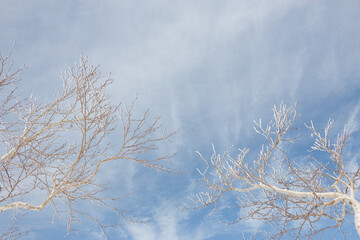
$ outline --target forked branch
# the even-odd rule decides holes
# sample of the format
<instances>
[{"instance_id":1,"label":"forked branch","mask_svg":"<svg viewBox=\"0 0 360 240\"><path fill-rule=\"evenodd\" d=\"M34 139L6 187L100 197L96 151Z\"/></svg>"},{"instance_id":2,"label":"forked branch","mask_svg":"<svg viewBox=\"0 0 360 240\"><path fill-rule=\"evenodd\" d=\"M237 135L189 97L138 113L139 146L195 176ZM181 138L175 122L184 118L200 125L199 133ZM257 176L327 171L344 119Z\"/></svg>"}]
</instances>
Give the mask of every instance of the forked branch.
<instances>
[{"instance_id":1,"label":"forked branch","mask_svg":"<svg viewBox=\"0 0 360 240\"><path fill-rule=\"evenodd\" d=\"M159 143L170 141L175 132L166 132L162 130L159 117L151 120L150 112L146 111L141 117L134 115L135 99L130 105L124 104L113 105L106 90L114 81L110 78L103 78L98 66L90 66L86 57L81 57L80 62L62 74L63 88L61 92L55 96L52 102L45 104L40 104L33 98L17 101L14 92L19 70L11 73L4 71L8 58L0 57L0 86L1 96L6 96L0 99L0 141L1 151L0 162L1 166L0 175L0 212L16 209L21 209L38 211L43 209L50 204L54 204L54 209L59 209L65 202L69 218L69 231L75 215L86 216L93 220L104 230L104 226L99 221L89 214L75 207L78 202L83 201L96 204L110 209L124 220L135 221L126 216L125 212L113 207L114 202L118 201L119 197L107 198L102 197L108 186L98 184L96 176L101 173L103 164L112 161L122 162L132 160L144 166L171 173L179 173L178 171L164 165L164 160L171 158L173 154L166 155L148 154L157 150ZM42 199L32 199L34 193L39 193L46 197Z\"/></svg>"},{"instance_id":2,"label":"forked branch","mask_svg":"<svg viewBox=\"0 0 360 240\"><path fill-rule=\"evenodd\" d=\"M354 223L360 237L360 204L355 198L355 193L359 187L359 167L350 171L346 168L342 153L346 140L351 136L346 130L339 136L334 144L330 142L330 131L334 122L330 120L323 134L319 133L312 122L306 127L312 131L315 142L310 150L325 152L330 157L331 161L325 159L319 160L314 157L307 159L296 158L293 153L290 158L285 150L289 149L288 143L296 143L296 137L289 138L296 116L295 105L290 107L280 103L280 107L273 107L274 120L264 126L261 120L255 123L255 131L267 140L267 145L263 145L255 161L248 161L250 151L246 148L242 149L236 158L231 157L228 153L230 149L221 155L217 154L213 146L213 156L208 160L199 153L200 157L204 160L207 166L205 171L199 171L205 190L190 198L198 204L196 208L212 205L216 207L222 197L228 192L238 193L238 204L240 208L248 209L247 214L240 216L235 222L247 219L253 219L268 222L275 230L275 234L268 235L269 238L278 239L286 235L298 238L306 237L310 238L323 231L330 228L338 228L340 232L342 224L347 216L354 215L355 219ZM317 224L322 219L332 219L334 224L323 227Z\"/></svg>"}]
</instances>

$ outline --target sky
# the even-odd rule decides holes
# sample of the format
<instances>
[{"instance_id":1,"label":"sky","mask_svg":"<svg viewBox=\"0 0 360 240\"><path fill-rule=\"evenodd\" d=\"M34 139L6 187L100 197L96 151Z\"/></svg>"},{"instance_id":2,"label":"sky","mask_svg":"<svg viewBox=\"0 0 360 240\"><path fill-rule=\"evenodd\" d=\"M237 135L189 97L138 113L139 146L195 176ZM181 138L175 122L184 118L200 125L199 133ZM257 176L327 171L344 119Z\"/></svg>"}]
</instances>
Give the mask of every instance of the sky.
<instances>
[{"instance_id":1,"label":"sky","mask_svg":"<svg viewBox=\"0 0 360 240\"><path fill-rule=\"evenodd\" d=\"M120 206L130 210L137 216L151 218L148 224L125 224L109 232L110 239L158 240L173 239L213 240L226 239L241 239L241 233L252 234L263 226L249 222L227 226L217 220L229 217L226 209L221 209L210 216L211 208L187 211L181 209L188 196L198 189L198 175L196 168L204 169L204 163L194 151L199 151L206 156L211 156L213 143L220 153L233 144L237 149L249 146L256 152L262 147L253 130L253 120L262 119L271 120L273 106L283 102L290 105L298 101L297 111L301 114L299 125L307 135L302 123L312 120L321 130L331 117L336 121L335 130L342 129L345 124L356 127L360 120L360 2L356 0L309 0L299 1L291 0L255 1L251 0L193 1L132 0L106 1L84 0L65 1L43 0L22 1L18 0L0 0L0 49L6 53L16 41L12 57L15 66L26 66L20 87L26 96L32 94L42 101L47 102L62 86L59 73L78 61L80 54L88 56L90 63L100 64L103 75L110 73L115 82L109 90L114 103L129 102L138 94L137 110L142 111L149 108L154 116L160 116L165 127L170 130L180 129L171 146L158 150L166 152L177 149L177 155L167 164L187 173L182 175L172 175L145 168L133 163L109 165L99 176L99 181L110 181L114 191L120 195L129 192L134 193L121 201ZM63 239L66 233L66 220L51 222L53 212L50 207L41 213L29 213L23 221L24 226L33 229L27 238L34 239ZM86 222L77 226L81 237L71 234L64 239L102 239L101 234L93 223ZM355 144L359 138L356 131L349 144L348 161L357 166L360 151ZM89 209L103 219L112 217L107 213ZM347 231L355 231L350 224ZM1 218L0 223L4 224L5 219Z\"/></svg>"}]
</instances>

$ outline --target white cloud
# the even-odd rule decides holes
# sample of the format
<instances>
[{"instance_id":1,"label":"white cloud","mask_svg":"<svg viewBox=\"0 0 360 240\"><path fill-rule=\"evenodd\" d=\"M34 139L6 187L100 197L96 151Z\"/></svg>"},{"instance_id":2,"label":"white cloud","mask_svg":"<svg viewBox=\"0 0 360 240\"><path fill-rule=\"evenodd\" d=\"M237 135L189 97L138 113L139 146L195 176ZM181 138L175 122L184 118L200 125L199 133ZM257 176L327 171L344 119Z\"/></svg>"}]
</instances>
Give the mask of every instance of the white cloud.
<instances>
[{"instance_id":1,"label":"white cloud","mask_svg":"<svg viewBox=\"0 0 360 240\"><path fill-rule=\"evenodd\" d=\"M157 239L161 240L172 239L176 240L181 238L177 235L179 234L178 227L181 220L181 215L175 210L177 209L175 205L169 206L166 200L163 200L160 205L153 208L153 216L151 222L143 224L127 224L126 228L129 235L130 239L140 240L145 239L150 239L148 240Z\"/></svg>"},{"instance_id":2,"label":"white cloud","mask_svg":"<svg viewBox=\"0 0 360 240\"><path fill-rule=\"evenodd\" d=\"M359 124L359 120L358 122L359 117L360 103L359 101L357 105L355 105L355 106L351 112L346 123L347 127L354 130L354 131L358 130Z\"/></svg>"},{"instance_id":3,"label":"white cloud","mask_svg":"<svg viewBox=\"0 0 360 240\"><path fill-rule=\"evenodd\" d=\"M139 224L136 225L132 225L127 227L128 230L131 237L131 239L138 240L146 239L150 240L154 240L157 239L154 233L155 233L154 227L152 225L146 224L137 225Z\"/></svg>"},{"instance_id":4,"label":"white cloud","mask_svg":"<svg viewBox=\"0 0 360 240\"><path fill-rule=\"evenodd\" d=\"M174 144L180 148L174 166L190 170L188 179L145 171L135 163L105 165L101 170L100 182L112 181L119 194L134 190L136 198L149 198L137 200L143 205L149 202L155 206L139 206L139 212L153 216L152 223L141 225L126 224L125 228L134 239L202 239L219 231L224 231L221 226L210 228L208 220L200 219L203 223L195 227L184 227L184 222L192 218L172 210L176 205L167 205L161 191L168 191L177 196L184 194L185 198L193 178L191 170L202 162L193 150L210 151L212 142L221 150L233 144L243 146L259 143L252 142L252 120L271 115L271 106L283 100L289 104L299 99L304 115L313 114L318 118L328 118L330 106L338 112L342 111L341 106L337 106L337 100L351 94L359 88L359 47L360 33L356 24L359 20L358 1L348 1L336 6L325 1L210 1L205 2L195 1L110 1L106 2L92 1L63 2L41 1L29 4L14 0L3 3L0 27L1 32L0 47L4 49L10 46L13 40L17 40L14 56L15 62L27 64L28 68L23 77L26 89L45 100L62 85L58 78L60 70L76 61L81 52L88 54L91 62L95 64L100 63L104 74L111 72L115 82L110 91L115 102L131 100L139 92L138 112L149 107L155 116L161 116L165 127L169 130L181 128L181 132L176 136ZM357 124L359 104L348 117L348 126ZM124 206L136 205L137 201L124 199ZM162 147L164 153L170 151Z\"/></svg>"}]
</instances>

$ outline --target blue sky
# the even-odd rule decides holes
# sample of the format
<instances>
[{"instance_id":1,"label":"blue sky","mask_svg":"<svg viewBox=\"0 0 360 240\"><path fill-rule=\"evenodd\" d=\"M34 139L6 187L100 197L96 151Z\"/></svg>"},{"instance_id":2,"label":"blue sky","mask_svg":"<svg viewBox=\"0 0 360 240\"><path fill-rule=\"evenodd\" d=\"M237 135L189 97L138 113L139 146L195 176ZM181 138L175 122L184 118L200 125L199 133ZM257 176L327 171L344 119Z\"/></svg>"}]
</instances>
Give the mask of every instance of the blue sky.
<instances>
[{"instance_id":1,"label":"blue sky","mask_svg":"<svg viewBox=\"0 0 360 240\"><path fill-rule=\"evenodd\" d=\"M161 149L165 151L179 150L176 156L168 164L188 173L179 176L153 171L132 163L107 166L99 177L99 181L110 181L119 195L132 191L132 195L122 201L120 206L133 211L136 216L152 218L149 224L126 224L109 232L111 239L160 239L191 239L198 240L239 239L241 232L251 233L256 230L251 222L228 227L218 222L219 218L230 218L225 208L208 217L210 209L191 211L179 210L188 195L198 189L196 167L203 168L203 162L194 152L198 150L205 155L211 155L211 143L215 145L219 152L234 144L236 148L250 146L256 154L262 143L252 130L253 120L261 118L270 120L272 106L283 101L290 105L299 100L298 110L301 114L298 124L304 129L302 122L314 121L319 128L323 128L330 117L336 120L335 130L340 129L346 124L355 126L360 120L360 2L356 0L332 1L302 1L288 0L258 1L247 0L233 1L162 1L158 0L140 1L97 1L93 0L61 1L39 0L35 1L0 0L0 48L6 52L16 39L16 46L12 56L15 66L27 65L20 87L27 94L33 93L41 101L46 101L61 88L60 72L78 60L81 53L87 55L91 63L100 64L103 74L111 72L114 83L110 90L113 102L130 101L138 94L138 111L150 108L154 115L161 116L163 125L168 129L181 129L173 141L172 149ZM24 226L35 229L28 237L32 239L62 239L65 234L66 221L51 223L53 209L49 208L42 212L29 214L23 219ZM101 239L95 225L86 222L79 226L81 239ZM356 134L349 144L348 160L357 163L360 150L354 145L359 138ZM89 209L103 219L112 218L107 213ZM306 154L308 148L304 147L299 154ZM77 235L70 235L67 239L78 239Z\"/></svg>"}]
</instances>

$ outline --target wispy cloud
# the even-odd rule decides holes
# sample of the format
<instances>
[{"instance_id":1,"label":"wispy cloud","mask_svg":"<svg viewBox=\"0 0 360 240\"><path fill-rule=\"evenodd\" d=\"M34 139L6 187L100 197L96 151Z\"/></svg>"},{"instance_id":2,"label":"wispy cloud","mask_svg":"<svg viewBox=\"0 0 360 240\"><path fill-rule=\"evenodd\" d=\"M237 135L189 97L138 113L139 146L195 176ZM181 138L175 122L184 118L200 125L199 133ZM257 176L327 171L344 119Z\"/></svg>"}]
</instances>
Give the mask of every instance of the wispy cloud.
<instances>
[{"instance_id":1,"label":"wispy cloud","mask_svg":"<svg viewBox=\"0 0 360 240\"><path fill-rule=\"evenodd\" d=\"M123 229L118 231L122 239L205 239L222 232L242 232L222 225L216 221L221 214L208 218L206 214L178 211L197 178L194 169L203 163L193 151L199 150L205 154L211 152L211 142L221 151L235 143L234 148L262 144L253 137L253 119L271 118L271 107L283 100L290 104L300 99L299 110L303 115L313 117L314 121L327 121L330 114L338 115L345 114L343 107L349 97L357 98L360 85L359 77L360 51L358 44L360 40L358 1L345 1L337 5L323 1L235 1L161 1L85 1L67 2L40 1L28 5L18 0L8 0L2 3L0 48L5 49L16 39L17 43L13 57L15 63L26 64L28 68L23 76L26 94L32 92L45 101L61 87L60 72L77 60L81 52L87 54L92 63L101 64L104 75L111 72L115 82L110 90L115 104L121 101L130 102L137 92L140 96L136 108L138 114L149 107L154 116L160 116L167 130L181 129L170 148L161 146L159 154L171 152L177 148L178 153L169 165L188 171L186 176L172 176L147 170L135 163L117 163L103 166L98 182L112 182L114 194L122 195L129 192L135 192L132 196L123 199L119 206L136 211L135 216L149 216L153 220L147 224L126 224ZM358 126L360 104L356 104L346 121L349 126ZM353 166L357 160L353 159L349 166Z\"/></svg>"},{"instance_id":2,"label":"wispy cloud","mask_svg":"<svg viewBox=\"0 0 360 240\"><path fill-rule=\"evenodd\" d=\"M358 102L350 113L350 116L349 116L347 121L346 124L350 129L353 129L353 131L357 131L359 127L359 116L360 106L360 102Z\"/></svg>"}]
</instances>

